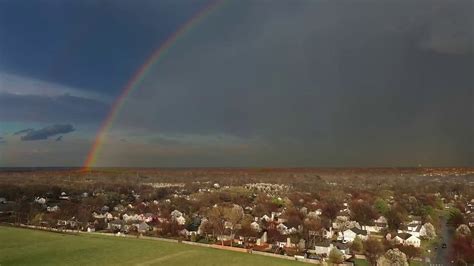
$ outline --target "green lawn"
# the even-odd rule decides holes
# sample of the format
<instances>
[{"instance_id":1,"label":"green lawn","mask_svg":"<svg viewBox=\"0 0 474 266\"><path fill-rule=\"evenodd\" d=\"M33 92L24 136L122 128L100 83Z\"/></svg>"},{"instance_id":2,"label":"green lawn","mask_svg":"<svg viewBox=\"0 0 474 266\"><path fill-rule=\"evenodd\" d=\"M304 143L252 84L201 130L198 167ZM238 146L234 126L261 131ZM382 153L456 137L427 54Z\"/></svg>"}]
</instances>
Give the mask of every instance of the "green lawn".
<instances>
[{"instance_id":1,"label":"green lawn","mask_svg":"<svg viewBox=\"0 0 474 266\"><path fill-rule=\"evenodd\" d=\"M355 266L369 266L369 264L367 260L363 259L354 259L354 262Z\"/></svg>"},{"instance_id":2,"label":"green lawn","mask_svg":"<svg viewBox=\"0 0 474 266\"><path fill-rule=\"evenodd\" d=\"M71 235L0 226L0 266L13 265L216 265L220 266L227 265L306 265L299 262L257 255L192 246L184 244L173 243L151 240L82 234L78 235Z\"/></svg>"},{"instance_id":3,"label":"green lawn","mask_svg":"<svg viewBox=\"0 0 474 266\"><path fill-rule=\"evenodd\" d=\"M354 262L355 266L369 266L369 264L367 260L363 259L354 259ZM410 261L410 266L419 266L423 265L423 263L419 261L412 261L411 263Z\"/></svg>"}]
</instances>

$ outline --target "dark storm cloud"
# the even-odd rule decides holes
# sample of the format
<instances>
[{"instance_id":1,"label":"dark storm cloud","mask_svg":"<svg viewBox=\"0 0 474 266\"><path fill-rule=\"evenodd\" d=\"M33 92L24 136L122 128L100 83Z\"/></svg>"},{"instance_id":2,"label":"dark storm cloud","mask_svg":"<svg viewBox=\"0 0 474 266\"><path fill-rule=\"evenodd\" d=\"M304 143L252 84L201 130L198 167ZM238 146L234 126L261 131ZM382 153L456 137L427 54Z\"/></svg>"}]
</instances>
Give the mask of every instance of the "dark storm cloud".
<instances>
[{"instance_id":1,"label":"dark storm cloud","mask_svg":"<svg viewBox=\"0 0 474 266\"><path fill-rule=\"evenodd\" d=\"M234 135L245 139L255 137L261 139L269 153L259 155L269 160L277 155L276 161L291 161L300 164L365 165L408 164L419 161L437 164L473 164L472 153L473 116L472 99L474 60L472 49L472 29L464 25L472 25L472 15L466 12L472 4L468 1L425 1L367 1L341 2L274 1L270 3L236 4L229 6L226 19L218 25L205 24L184 41L194 46L189 50L183 41L155 70L129 100L116 126L140 128L172 134Z\"/></svg>"},{"instance_id":2,"label":"dark storm cloud","mask_svg":"<svg viewBox=\"0 0 474 266\"><path fill-rule=\"evenodd\" d=\"M145 78L120 107L109 135L128 140L111 143L119 150L107 157L111 165L139 164L146 161L148 166L157 166L164 161L175 166L197 165L248 166L345 166L456 165L474 165L474 131L472 102L474 85L474 69L472 0L394 0L314 1L298 0L250 1L230 1L203 19L178 39L148 72ZM87 49L80 49L69 66L75 71L59 70L80 86L104 87L108 93L117 95L118 91L151 52L179 26L173 24L163 31L163 16L158 16L151 6L145 7L126 1L123 9L128 17L119 16L120 23L118 27L108 13L100 17L104 24L95 26L93 38L87 40ZM95 123L102 120L109 106L100 101L74 96L18 95L11 92L0 94L0 121L30 121L54 124L69 121L73 123ZM9 62L39 62L33 67L43 69L44 62L58 49L40 49L33 61L22 48L14 53L7 46L3 51ZM63 39L64 34L51 32L42 45L50 45L50 38ZM35 42L10 42L13 46ZM34 34L25 40L42 38ZM186 149L194 145L195 149L190 152ZM75 34L68 27L65 32Z\"/></svg>"},{"instance_id":3,"label":"dark storm cloud","mask_svg":"<svg viewBox=\"0 0 474 266\"><path fill-rule=\"evenodd\" d=\"M421 39L419 43L422 49L430 50L437 53L443 54L462 55L474 53L474 16L471 14L474 9L474 2L470 1L466 2L462 1L453 1L448 4L444 3L439 3L433 6L433 11L430 15L429 23L426 23L421 26L424 31L421 35Z\"/></svg>"},{"instance_id":4,"label":"dark storm cloud","mask_svg":"<svg viewBox=\"0 0 474 266\"><path fill-rule=\"evenodd\" d=\"M60 134L66 134L74 131L75 129L72 125L68 124L57 124L49 126L36 130L23 131L27 133L23 135L22 134L21 139L22 141L26 141L43 140L47 139L52 136L54 136ZM56 141L61 140L61 136L56 139Z\"/></svg>"},{"instance_id":5,"label":"dark storm cloud","mask_svg":"<svg viewBox=\"0 0 474 266\"><path fill-rule=\"evenodd\" d=\"M34 130L35 129L29 128L28 129L24 129L13 133L13 135L19 135L21 134L30 132Z\"/></svg>"},{"instance_id":6,"label":"dark storm cloud","mask_svg":"<svg viewBox=\"0 0 474 266\"><path fill-rule=\"evenodd\" d=\"M0 93L0 121L27 122L53 122L70 121L76 123L95 123L101 120L108 110L108 104L97 100L69 95L50 96L34 95L23 95L8 93Z\"/></svg>"}]
</instances>

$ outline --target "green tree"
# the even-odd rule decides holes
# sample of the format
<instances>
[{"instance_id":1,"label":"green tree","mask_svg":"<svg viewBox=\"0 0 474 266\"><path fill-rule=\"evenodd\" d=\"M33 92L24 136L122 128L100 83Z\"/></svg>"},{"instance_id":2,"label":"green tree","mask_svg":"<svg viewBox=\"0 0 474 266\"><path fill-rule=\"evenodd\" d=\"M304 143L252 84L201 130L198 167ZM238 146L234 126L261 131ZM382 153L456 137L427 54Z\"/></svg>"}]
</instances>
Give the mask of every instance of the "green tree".
<instances>
[{"instance_id":1,"label":"green tree","mask_svg":"<svg viewBox=\"0 0 474 266\"><path fill-rule=\"evenodd\" d=\"M344 262L344 258L343 253L336 248L332 248L329 254L329 262L332 264L340 264Z\"/></svg>"},{"instance_id":2,"label":"green tree","mask_svg":"<svg viewBox=\"0 0 474 266\"><path fill-rule=\"evenodd\" d=\"M385 215L390 209L386 201L380 198L377 198L374 203L374 208L381 214Z\"/></svg>"},{"instance_id":3,"label":"green tree","mask_svg":"<svg viewBox=\"0 0 474 266\"><path fill-rule=\"evenodd\" d=\"M463 215L460 210L456 208L452 208L450 211L448 219L448 223L454 227L458 227L460 225L465 223L465 220Z\"/></svg>"},{"instance_id":4,"label":"green tree","mask_svg":"<svg viewBox=\"0 0 474 266\"><path fill-rule=\"evenodd\" d=\"M362 252L363 250L363 244L362 239L357 236L356 237L352 243L351 246L351 250L352 250L357 253Z\"/></svg>"}]
</instances>

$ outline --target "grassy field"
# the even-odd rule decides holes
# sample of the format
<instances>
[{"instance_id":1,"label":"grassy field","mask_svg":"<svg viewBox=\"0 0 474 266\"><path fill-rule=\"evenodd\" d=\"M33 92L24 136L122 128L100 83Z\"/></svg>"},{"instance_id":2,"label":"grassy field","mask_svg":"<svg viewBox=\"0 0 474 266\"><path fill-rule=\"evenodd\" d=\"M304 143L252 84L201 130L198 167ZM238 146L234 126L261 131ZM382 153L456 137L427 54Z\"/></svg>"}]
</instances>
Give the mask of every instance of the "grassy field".
<instances>
[{"instance_id":1,"label":"grassy field","mask_svg":"<svg viewBox=\"0 0 474 266\"><path fill-rule=\"evenodd\" d=\"M354 259L354 262L355 266L369 266L369 264L367 260L363 259Z\"/></svg>"},{"instance_id":2,"label":"grassy field","mask_svg":"<svg viewBox=\"0 0 474 266\"><path fill-rule=\"evenodd\" d=\"M355 266L369 266L369 264L367 260L363 259L354 259L354 262ZM413 266L419 266L423 265L423 263L418 261L413 261L408 265Z\"/></svg>"},{"instance_id":3,"label":"grassy field","mask_svg":"<svg viewBox=\"0 0 474 266\"><path fill-rule=\"evenodd\" d=\"M11 265L220 265L308 265L299 262L257 255L192 246L183 244L163 242L161 241L82 234L78 235L72 235L15 228L5 227L0 226L0 266Z\"/></svg>"}]
</instances>

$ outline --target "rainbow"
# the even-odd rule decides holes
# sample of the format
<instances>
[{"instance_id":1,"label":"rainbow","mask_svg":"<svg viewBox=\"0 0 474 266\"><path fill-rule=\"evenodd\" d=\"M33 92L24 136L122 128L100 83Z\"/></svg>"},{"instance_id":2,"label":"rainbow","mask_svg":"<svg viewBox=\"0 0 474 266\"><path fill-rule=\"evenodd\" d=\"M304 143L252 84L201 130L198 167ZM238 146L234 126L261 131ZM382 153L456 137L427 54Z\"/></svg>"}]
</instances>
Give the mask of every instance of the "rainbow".
<instances>
[{"instance_id":1,"label":"rainbow","mask_svg":"<svg viewBox=\"0 0 474 266\"><path fill-rule=\"evenodd\" d=\"M112 125L120 111L121 107L132 91L139 87L139 85L144 79L151 68L165 56L167 51L184 35L188 32L204 18L219 7L222 6L225 0L217 0L213 1L198 12L182 25L164 42L156 49L152 53L145 62L135 72L131 78L124 87L119 95L114 101L106 117L102 122L91 148L88 153L83 165L84 170L90 169L95 163L102 146L106 134Z\"/></svg>"}]
</instances>

